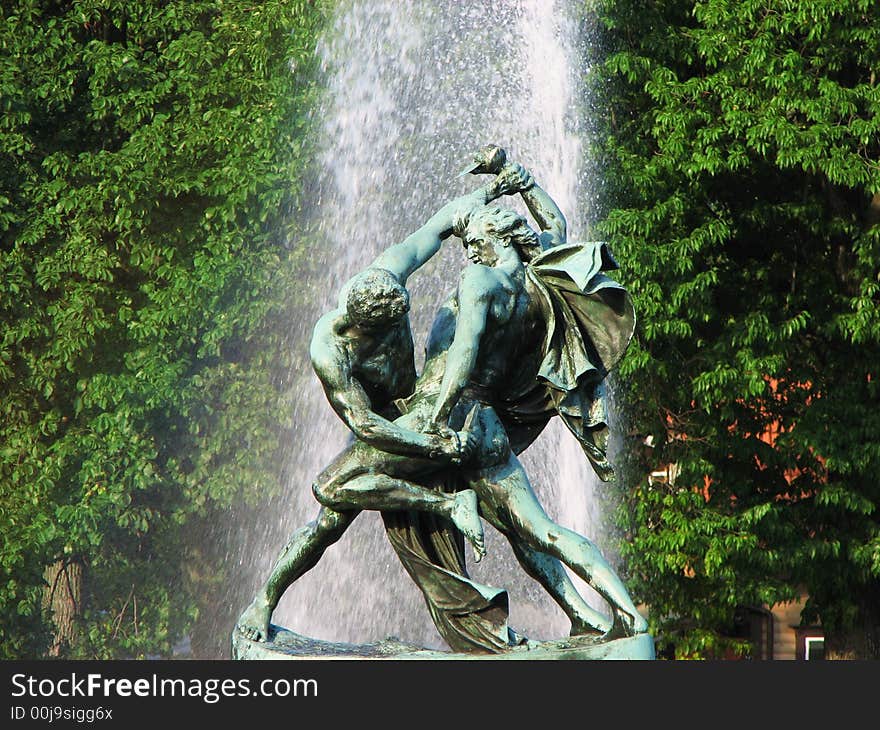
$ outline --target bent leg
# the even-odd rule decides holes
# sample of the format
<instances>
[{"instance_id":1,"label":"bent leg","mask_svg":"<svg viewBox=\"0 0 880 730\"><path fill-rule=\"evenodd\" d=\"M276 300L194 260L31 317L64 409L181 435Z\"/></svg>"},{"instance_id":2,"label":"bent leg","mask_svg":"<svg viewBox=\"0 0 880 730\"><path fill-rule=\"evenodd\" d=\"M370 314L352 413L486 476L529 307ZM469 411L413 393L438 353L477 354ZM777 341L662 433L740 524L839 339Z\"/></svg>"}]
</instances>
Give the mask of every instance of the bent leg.
<instances>
[{"instance_id":1,"label":"bent leg","mask_svg":"<svg viewBox=\"0 0 880 730\"><path fill-rule=\"evenodd\" d=\"M236 626L243 635L255 641L267 641L271 616L285 590L301 576L316 565L327 548L339 539L358 514L358 510L338 511L322 507L316 519L295 531L281 553L267 581L261 586L252 602L239 619Z\"/></svg>"},{"instance_id":2,"label":"bent leg","mask_svg":"<svg viewBox=\"0 0 880 730\"><path fill-rule=\"evenodd\" d=\"M322 504L335 510L350 509L365 509L381 511L398 511L413 510L433 513L451 520L473 546L475 558L478 562L486 553L483 530L479 515L476 493L472 490L465 490L452 494L436 491L408 481L381 473L358 474L342 481L334 477L328 483L316 484L314 488L315 496Z\"/></svg>"},{"instance_id":3,"label":"bent leg","mask_svg":"<svg viewBox=\"0 0 880 730\"><path fill-rule=\"evenodd\" d=\"M641 633L647 630L647 623L638 612L623 583L592 542L579 534L554 522L547 516L533 491L525 473L515 456L511 455L506 465L482 472L472 484L482 501L488 502L498 519L534 550L559 559L598 592L614 609L616 623L625 634Z\"/></svg>"},{"instance_id":4,"label":"bent leg","mask_svg":"<svg viewBox=\"0 0 880 730\"><path fill-rule=\"evenodd\" d=\"M396 455L378 450L363 442L356 442L344 452L321 474L313 485L314 495L321 504L334 510L416 511L429 512L451 520L458 527L473 546L476 560L480 560L485 553L483 530L477 506L477 498L474 490L465 490L451 495L424 486L418 482L436 474L448 466L427 459Z\"/></svg>"},{"instance_id":5,"label":"bent leg","mask_svg":"<svg viewBox=\"0 0 880 730\"><path fill-rule=\"evenodd\" d=\"M344 480L334 480L327 484L315 485L314 493L320 503L335 510L355 509L380 511L411 510L433 512L445 517L449 516L453 500L452 495L429 489L411 482L381 473L376 474L360 474Z\"/></svg>"}]
</instances>

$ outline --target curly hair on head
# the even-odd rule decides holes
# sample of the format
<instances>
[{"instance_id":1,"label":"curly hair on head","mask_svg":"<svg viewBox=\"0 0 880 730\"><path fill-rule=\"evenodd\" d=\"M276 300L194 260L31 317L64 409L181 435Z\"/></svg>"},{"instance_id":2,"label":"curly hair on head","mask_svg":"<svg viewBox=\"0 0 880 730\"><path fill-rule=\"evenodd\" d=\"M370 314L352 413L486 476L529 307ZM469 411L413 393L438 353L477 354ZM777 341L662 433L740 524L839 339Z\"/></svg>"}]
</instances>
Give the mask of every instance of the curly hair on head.
<instances>
[{"instance_id":1,"label":"curly hair on head","mask_svg":"<svg viewBox=\"0 0 880 730\"><path fill-rule=\"evenodd\" d=\"M346 298L346 309L349 316L357 324L371 326L389 324L399 319L409 311L410 303L409 294L406 289L391 272L378 268L369 268L352 278Z\"/></svg>"},{"instance_id":2,"label":"curly hair on head","mask_svg":"<svg viewBox=\"0 0 880 730\"><path fill-rule=\"evenodd\" d=\"M512 210L495 206L475 209L456 214L453 221L453 233L465 242L469 238L495 238L507 241L514 246L523 261L528 261L541 252L538 234L529 226L525 218Z\"/></svg>"}]
</instances>

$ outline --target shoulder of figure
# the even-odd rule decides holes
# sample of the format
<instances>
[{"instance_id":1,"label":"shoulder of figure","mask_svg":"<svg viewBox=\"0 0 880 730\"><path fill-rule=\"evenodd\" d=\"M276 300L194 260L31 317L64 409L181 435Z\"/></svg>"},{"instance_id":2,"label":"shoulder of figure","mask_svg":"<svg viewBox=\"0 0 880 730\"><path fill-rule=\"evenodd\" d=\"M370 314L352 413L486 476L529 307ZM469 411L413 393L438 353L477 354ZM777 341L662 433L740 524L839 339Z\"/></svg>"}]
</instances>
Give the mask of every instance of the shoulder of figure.
<instances>
[{"instance_id":1,"label":"shoulder of figure","mask_svg":"<svg viewBox=\"0 0 880 730\"><path fill-rule=\"evenodd\" d=\"M343 310L337 308L323 314L317 321L313 329L311 340L311 344L321 343L327 340L331 340L337 337L338 325L344 314Z\"/></svg>"},{"instance_id":2,"label":"shoulder of figure","mask_svg":"<svg viewBox=\"0 0 880 730\"><path fill-rule=\"evenodd\" d=\"M350 368L345 349L337 331L337 324L340 314L339 310L334 310L322 316L316 324L310 342L309 353L312 364L316 371L336 371L342 374Z\"/></svg>"},{"instance_id":3,"label":"shoulder of figure","mask_svg":"<svg viewBox=\"0 0 880 730\"><path fill-rule=\"evenodd\" d=\"M461 272L460 279L462 283L471 283L485 285L490 285L498 281L498 273L494 267L474 263L469 265Z\"/></svg>"},{"instance_id":4,"label":"shoulder of figure","mask_svg":"<svg viewBox=\"0 0 880 730\"><path fill-rule=\"evenodd\" d=\"M459 287L459 298L463 294L479 297L490 296L504 287L506 275L495 268L480 264L472 264L462 272Z\"/></svg>"}]
</instances>

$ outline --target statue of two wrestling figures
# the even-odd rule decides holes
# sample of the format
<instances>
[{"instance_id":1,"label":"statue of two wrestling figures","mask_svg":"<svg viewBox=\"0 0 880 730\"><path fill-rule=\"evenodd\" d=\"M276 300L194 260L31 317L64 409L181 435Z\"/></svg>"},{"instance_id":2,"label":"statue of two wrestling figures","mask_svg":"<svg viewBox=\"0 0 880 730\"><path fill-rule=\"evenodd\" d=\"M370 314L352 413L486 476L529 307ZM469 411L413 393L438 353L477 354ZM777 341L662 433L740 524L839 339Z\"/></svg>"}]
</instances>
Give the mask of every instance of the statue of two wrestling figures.
<instances>
[{"instance_id":1,"label":"statue of two wrestling figures","mask_svg":"<svg viewBox=\"0 0 880 730\"><path fill-rule=\"evenodd\" d=\"M310 345L310 358L330 405L356 438L314 481L312 488L320 507L316 519L295 532L233 631L233 653L239 658L259 658L258 646L281 640L270 618L286 588L314 566L362 510L380 510L389 539L404 566L422 592L436 627L454 653L466 656L535 657L540 643L558 651L588 649L573 658L604 658L598 647L637 640L638 648L624 650L620 658L654 658L647 626L618 575L590 540L554 522L544 511L518 458L555 416L562 419L603 481L614 479L606 453L608 430L604 393L605 379L622 357L633 334L635 314L627 291L605 273L618 267L605 242L568 243L565 216L547 192L497 144L479 149L463 173L492 175L485 185L440 207L421 228L386 250L342 287L337 307L318 320ZM469 544L476 561L485 554L483 519L504 534L524 571L542 585L571 621L571 638L557 642L531 642L508 626L508 593L470 580L466 571L465 548ZM422 373L416 373L407 280L453 237L460 239L470 262L433 319ZM563 565L588 583L611 607L608 616L585 603ZM497 198L519 194L538 228L514 211L494 204ZM319 652L304 637L299 654Z\"/></svg>"}]
</instances>

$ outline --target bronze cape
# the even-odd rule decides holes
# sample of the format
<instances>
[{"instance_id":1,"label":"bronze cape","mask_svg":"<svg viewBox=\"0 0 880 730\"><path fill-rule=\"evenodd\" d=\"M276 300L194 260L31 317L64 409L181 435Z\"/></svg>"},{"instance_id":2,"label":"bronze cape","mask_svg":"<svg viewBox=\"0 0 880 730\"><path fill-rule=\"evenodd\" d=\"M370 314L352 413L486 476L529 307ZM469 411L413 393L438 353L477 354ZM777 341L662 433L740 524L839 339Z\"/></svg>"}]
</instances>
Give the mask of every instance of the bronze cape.
<instances>
[{"instance_id":1,"label":"bronze cape","mask_svg":"<svg viewBox=\"0 0 880 730\"><path fill-rule=\"evenodd\" d=\"M634 333L635 313L629 296L623 287L602 272L619 268L605 242L563 244L540 253L526 265L526 287L545 324L541 364L536 378L529 373L492 404L507 429L512 448L517 455L528 447L554 415L558 415L577 439L602 482L615 478L607 457L608 430L603 378L620 361ZM501 652L512 644L507 624L508 598L506 591L481 585L468 579L462 537L450 523L427 513L390 512L382 513L389 539L404 567L421 590L438 631L454 651ZM454 489L455 485L447 482L439 488Z\"/></svg>"}]
</instances>

